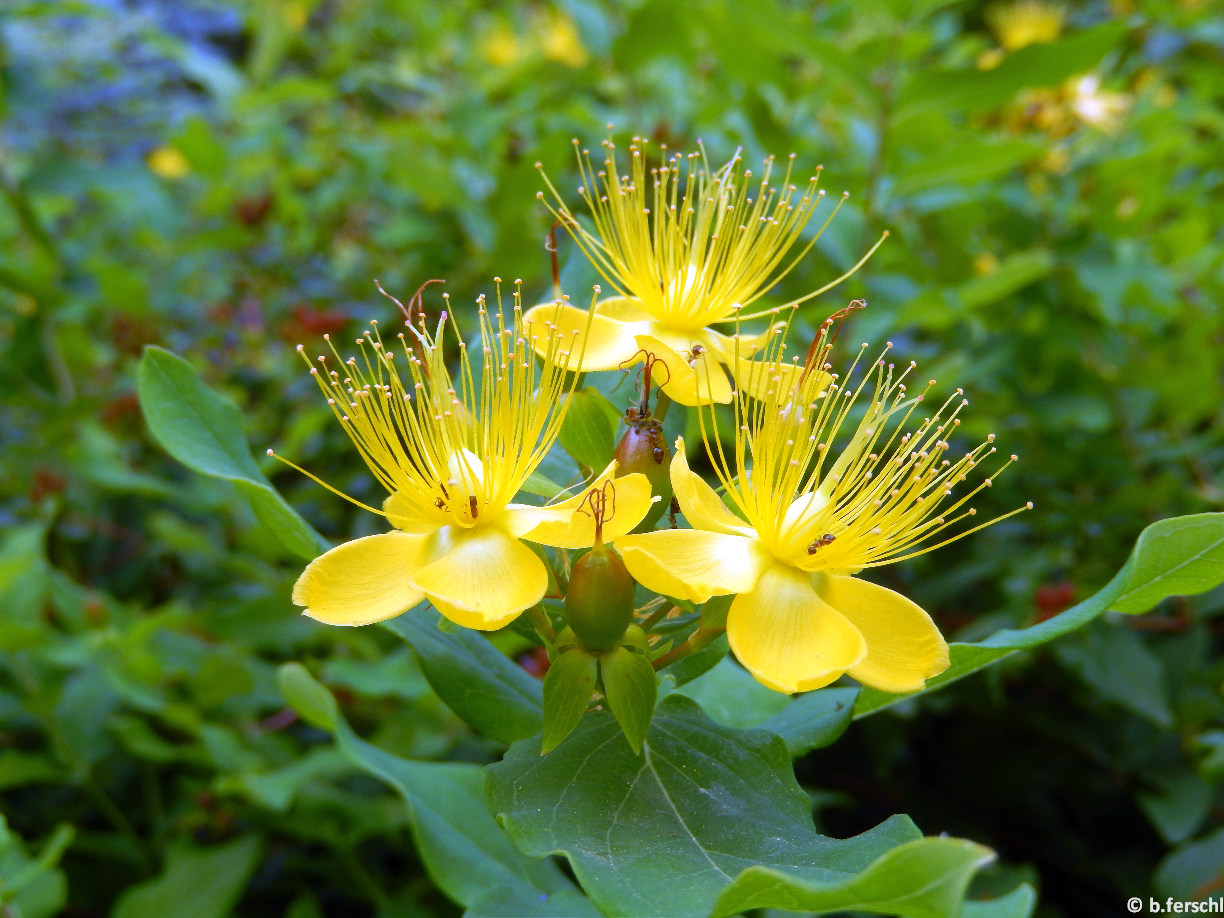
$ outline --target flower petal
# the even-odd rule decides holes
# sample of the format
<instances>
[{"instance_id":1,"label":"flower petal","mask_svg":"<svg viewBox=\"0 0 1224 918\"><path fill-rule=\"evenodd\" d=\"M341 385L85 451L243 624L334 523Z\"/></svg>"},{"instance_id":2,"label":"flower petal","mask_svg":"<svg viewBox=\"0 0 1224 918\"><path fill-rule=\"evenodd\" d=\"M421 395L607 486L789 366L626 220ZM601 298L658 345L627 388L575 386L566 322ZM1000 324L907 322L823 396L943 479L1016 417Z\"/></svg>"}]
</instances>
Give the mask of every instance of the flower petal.
<instances>
[{"instance_id":1,"label":"flower petal","mask_svg":"<svg viewBox=\"0 0 1224 918\"><path fill-rule=\"evenodd\" d=\"M545 303L531 308L524 316L524 323L532 323L541 328L551 322L561 330L562 349L571 353L566 369L578 370L577 355L583 353L581 368L583 372L614 369L624 362L631 359L638 349L634 336L647 327L645 313L642 320L628 321L613 317L633 312L621 304L602 310L598 304L588 327L588 312L567 304ZM547 342L550 336L534 335L533 342ZM536 350L543 356L548 356L536 346ZM585 338L585 352L581 349Z\"/></svg>"},{"instance_id":2,"label":"flower petal","mask_svg":"<svg viewBox=\"0 0 1224 918\"><path fill-rule=\"evenodd\" d=\"M402 613L425 600L424 592L413 582L412 574L425 560L429 537L396 531L353 540L333 548L310 563L294 585L292 599L295 604L305 606L304 615L335 625L362 625L387 619Z\"/></svg>"},{"instance_id":3,"label":"flower petal","mask_svg":"<svg viewBox=\"0 0 1224 918\"><path fill-rule=\"evenodd\" d=\"M543 598L549 578L543 563L532 550L495 525L483 525L468 530L450 526L438 534L444 545L436 559L412 573L412 582L449 618L462 626L483 630L494 630Z\"/></svg>"},{"instance_id":4,"label":"flower petal","mask_svg":"<svg viewBox=\"0 0 1224 918\"><path fill-rule=\"evenodd\" d=\"M756 532L729 509L710 486L699 476L691 471L687 463L683 438L678 438L670 469L670 475L674 493L686 520L695 529L715 532L754 536Z\"/></svg>"},{"instance_id":5,"label":"flower petal","mask_svg":"<svg viewBox=\"0 0 1224 918\"><path fill-rule=\"evenodd\" d=\"M640 300L634 297L614 296L598 301L595 307L595 315L625 323L652 322L652 318L643 308Z\"/></svg>"},{"instance_id":6,"label":"flower petal","mask_svg":"<svg viewBox=\"0 0 1224 918\"><path fill-rule=\"evenodd\" d=\"M776 323L757 335L738 333L731 335L725 335L711 328L705 330L709 345L725 364L732 365L737 359L749 357L764 347L772 337L785 327L785 323Z\"/></svg>"},{"instance_id":7,"label":"flower petal","mask_svg":"<svg viewBox=\"0 0 1224 918\"><path fill-rule=\"evenodd\" d=\"M511 504L503 514L503 526L513 535L541 544L562 548L580 548L592 546L595 536L595 522L587 503L591 491L611 481L614 492L614 504L610 506L612 513L603 523L603 540L609 542L632 530L645 515L653 501L649 480L639 472L613 479L616 466L614 461L580 493L559 504L546 507L533 507Z\"/></svg>"},{"instance_id":8,"label":"flower petal","mask_svg":"<svg viewBox=\"0 0 1224 918\"><path fill-rule=\"evenodd\" d=\"M865 637L868 649L866 658L849 669L849 674L863 684L888 692L902 693L920 690L927 679L944 671L949 666L949 653L947 644L928 614L909 599L887 588L852 577L829 575L818 580L818 591L825 601L852 622Z\"/></svg>"},{"instance_id":9,"label":"flower petal","mask_svg":"<svg viewBox=\"0 0 1224 918\"><path fill-rule=\"evenodd\" d=\"M441 525L436 518L432 518L402 492L395 492L384 501L382 508L387 517L389 523L397 529L407 533L423 535L436 531Z\"/></svg>"},{"instance_id":10,"label":"flower petal","mask_svg":"<svg viewBox=\"0 0 1224 918\"><path fill-rule=\"evenodd\" d=\"M771 559L764 551L755 537L697 530L662 530L654 532L619 537L615 544L632 576L649 589L666 595L700 603L717 594L741 593L753 588L762 572L771 564Z\"/></svg>"},{"instance_id":11,"label":"flower petal","mask_svg":"<svg viewBox=\"0 0 1224 918\"><path fill-rule=\"evenodd\" d=\"M637 334L636 339L636 348L649 352L666 364L667 372L654 372L653 377L673 401L688 406L707 405L712 402L727 403L731 401L732 390L724 368L708 350L689 360L658 338L648 334Z\"/></svg>"},{"instance_id":12,"label":"flower petal","mask_svg":"<svg viewBox=\"0 0 1224 918\"><path fill-rule=\"evenodd\" d=\"M868 652L867 641L854 625L818 595L809 575L784 565L775 564L764 571L752 592L740 592L728 611L727 632L730 645L738 660L763 684L778 691L790 693L811 690L826 685L864 660Z\"/></svg>"}]
</instances>

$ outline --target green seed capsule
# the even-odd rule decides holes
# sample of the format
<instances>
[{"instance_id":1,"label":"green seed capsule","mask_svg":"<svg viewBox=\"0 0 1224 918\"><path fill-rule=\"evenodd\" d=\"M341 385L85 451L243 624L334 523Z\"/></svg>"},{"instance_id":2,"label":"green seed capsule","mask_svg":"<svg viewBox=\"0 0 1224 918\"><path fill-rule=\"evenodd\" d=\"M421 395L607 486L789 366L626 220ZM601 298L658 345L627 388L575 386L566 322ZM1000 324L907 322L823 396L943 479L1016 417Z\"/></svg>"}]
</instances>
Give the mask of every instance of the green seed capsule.
<instances>
[{"instance_id":1,"label":"green seed capsule","mask_svg":"<svg viewBox=\"0 0 1224 918\"><path fill-rule=\"evenodd\" d=\"M615 648L633 620L633 611L635 583L617 554L605 544L597 543L591 550L576 562L573 568L565 601L567 621L583 647L589 650L604 651Z\"/></svg>"},{"instance_id":2,"label":"green seed capsule","mask_svg":"<svg viewBox=\"0 0 1224 918\"><path fill-rule=\"evenodd\" d=\"M652 417L630 421L626 432L616 447L614 457L618 462L617 475L625 475L636 472L644 475L650 483L653 493L661 498L653 504L633 532L649 531L669 505L673 494L670 478L670 461L671 453L664 437L662 424Z\"/></svg>"}]
</instances>

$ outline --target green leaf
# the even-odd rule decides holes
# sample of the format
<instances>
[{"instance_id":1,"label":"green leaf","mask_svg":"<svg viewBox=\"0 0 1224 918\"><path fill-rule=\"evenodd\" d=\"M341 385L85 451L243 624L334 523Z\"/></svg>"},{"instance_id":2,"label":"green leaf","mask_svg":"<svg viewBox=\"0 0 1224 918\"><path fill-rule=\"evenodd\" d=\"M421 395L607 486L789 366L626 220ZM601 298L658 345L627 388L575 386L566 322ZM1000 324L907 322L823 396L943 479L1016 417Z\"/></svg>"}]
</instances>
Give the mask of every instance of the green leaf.
<instances>
[{"instance_id":1,"label":"green leaf","mask_svg":"<svg viewBox=\"0 0 1224 918\"><path fill-rule=\"evenodd\" d=\"M899 96L895 124L914 116L934 109L944 113L998 108L1022 89L1057 85L1075 75L1091 69L1120 42L1127 29L1125 22L1113 21L1074 33L1055 42L1033 44L1008 55L998 67L983 72L975 67L944 70L920 70L904 87Z\"/></svg>"},{"instance_id":2,"label":"green leaf","mask_svg":"<svg viewBox=\"0 0 1224 918\"><path fill-rule=\"evenodd\" d=\"M853 719L856 699L860 690L856 688L827 688L798 695L780 712L758 726L776 733L784 739L792 756L796 757L812 750L830 745L843 733Z\"/></svg>"},{"instance_id":3,"label":"green leaf","mask_svg":"<svg viewBox=\"0 0 1224 918\"><path fill-rule=\"evenodd\" d=\"M789 706L790 698L786 695L769 689L760 683L730 656L725 656L717 665L677 690L698 702L706 713L721 724L742 729L757 727Z\"/></svg>"},{"instance_id":4,"label":"green leaf","mask_svg":"<svg viewBox=\"0 0 1224 918\"><path fill-rule=\"evenodd\" d=\"M1111 581L1094 596L1044 622L1022 629L1002 629L979 643L950 643L950 667L928 681L923 691L905 695L896 695L865 687L860 693L853 712L856 719L958 680L1020 650L1033 648L1066 634L1098 618L1109 609L1131 612L1144 611L1170 595L1185 591L1202 592L1224 582L1221 548L1224 543L1224 513L1211 513L1159 521L1143 530L1127 563Z\"/></svg>"},{"instance_id":5,"label":"green leaf","mask_svg":"<svg viewBox=\"0 0 1224 918\"><path fill-rule=\"evenodd\" d=\"M1159 657L1134 633L1124 628L1098 625L1086 628L1059 644L1055 651L1059 660L1078 675L1101 696L1122 706L1164 728L1172 727L1173 718L1164 668Z\"/></svg>"},{"instance_id":6,"label":"green leaf","mask_svg":"<svg viewBox=\"0 0 1224 918\"><path fill-rule=\"evenodd\" d=\"M958 912L971 876L981 867L995 859L990 849L968 841L947 837L917 839L886 852L861 871L845 878L812 880L789 875L784 871L765 867L752 867L742 873L721 893L712 915L731 916L752 908L776 908L825 914L849 909L922 918L945 918Z\"/></svg>"},{"instance_id":7,"label":"green leaf","mask_svg":"<svg viewBox=\"0 0 1224 918\"><path fill-rule=\"evenodd\" d=\"M1200 899L1224 902L1224 828L1220 828L1198 840L1179 848L1161 861L1153 877L1153 886L1159 897L1185 900Z\"/></svg>"},{"instance_id":8,"label":"green leaf","mask_svg":"<svg viewBox=\"0 0 1224 918\"><path fill-rule=\"evenodd\" d=\"M1224 513L1205 513L1160 521L1148 527L1140 536L1125 570L1129 572L1109 608L1129 615L1147 611L1169 596L1199 594L1224 582Z\"/></svg>"},{"instance_id":9,"label":"green leaf","mask_svg":"<svg viewBox=\"0 0 1224 918\"><path fill-rule=\"evenodd\" d=\"M67 898L68 886L63 872L56 867L74 836L76 830L68 824L59 824L36 858L29 856L21 839L9 829L4 815L0 813L0 914L22 918L51 918L61 913Z\"/></svg>"},{"instance_id":10,"label":"green leaf","mask_svg":"<svg viewBox=\"0 0 1224 918\"><path fill-rule=\"evenodd\" d=\"M428 874L446 895L475 914L498 914L501 900L535 905L536 911L523 910L515 914L597 916L597 912L553 863L521 855L484 806L484 774L480 768L471 764L418 762L402 759L357 737L332 702L329 729L334 734L338 747L352 762L399 793L408 809L410 831ZM311 677L298 663L281 666L281 685L291 684L293 694L285 693L291 704L302 698L310 699L302 716L313 715L329 707L318 702L327 689L317 683L307 690ZM285 671L296 672L287 679Z\"/></svg>"},{"instance_id":11,"label":"green leaf","mask_svg":"<svg viewBox=\"0 0 1224 918\"><path fill-rule=\"evenodd\" d=\"M894 190L897 195L905 196L943 185L964 185L985 180L1009 171L1044 152L1045 147L1041 142L1026 140L986 141L974 139L956 145L951 148L932 151L931 155L898 171Z\"/></svg>"},{"instance_id":12,"label":"green leaf","mask_svg":"<svg viewBox=\"0 0 1224 918\"><path fill-rule=\"evenodd\" d=\"M611 462L615 448L615 434L620 415L619 411L598 391L589 387L573 393L569 398L569 403L559 436L562 446L580 466L590 468L597 472L602 471Z\"/></svg>"},{"instance_id":13,"label":"green leaf","mask_svg":"<svg viewBox=\"0 0 1224 918\"><path fill-rule=\"evenodd\" d=\"M595 656L583 650L575 648L559 655L550 666L543 682L543 701L544 705L541 755L550 752L567 737L578 723L590 702L598 678L598 662Z\"/></svg>"},{"instance_id":14,"label":"green leaf","mask_svg":"<svg viewBox=\"0 0 1224 918\"><path fill-rule=\"evenodd\" d=\"M418 609L385 622L385 626L408 642L417 656L426 679L437 694L457 715L482 735L506 744L534 735L541 729L543 710L541 683L493 646L483 635L465 628L443 633L438 627L441 616L429 609Z\"/></svg>"},{"instance_id":15,"label":"green leaf","mask_svg":"<svg viewBox=\"0 0 1224 918\"><path fill-rule=\"evenodd\" d=\"M778 736L762 730L741 731L715 724L691 699L672 694L657 708L641 756L634 754L613 717L605 712L587 714L564 745L541 759L539 738L514 743L502 762L487 767L490 806L520 849L532 855L564 854L589 897L607 914L704 916L723 906L719 896L767 895L759 881L764 868L774 884L846 889L842 898L829 897L838 909L853 909L862 903L849 891L860 878L905 916L932 915L955 896L972 868L990 858L989 850L955 839L927 839L897 856L898 869L864 874L885 853L922 838L908 818L898 816L854 839L836 840L818 835L812 822L809 798L794 779L788 748ZM737 877L751 869L742 886Z\"/></svg>"},{"instance_id":16,"label":"green leaf","mask_svg":"<svg viewBox=\"0 0 1224 918\"><path fill-rule=\"evenodd\" d=\"M1189 768L1182 766L1175 770L1158 772L1146 776L1155 789L1140 791L1135 800L1166 843L1173 845L1186 840L1203 824L1211 810L1216 796L1216 787Z\"/></svg>"},{"instance_id":17,"label":"green leaf","mask_svg":"<svg viewBox=\"0 0 1224 918\"><path fill-rule=\"evenodd\" d=\"M1049 250L1040 249L1032 251L1016 253L1003 260L995 270L980 277L976 277L962 284L957 291L958 298L965 308L974 309L997 302L1051 273L1055 266L1055 258Z\"/></svg>"},{"instance_id":18,"label":"green leaf","mask_svg":"<svg viewBox=\"0 0 1224 918\"><path fill-rule=\"evenodd\" d=\"M1030 918L1036 906L1036 894L1033 888L1027 884L1022 884L1013 890L997 899L965 902L960 914L960 918Z\"/></svg>"},{"instance_id":19,"label":"green leaf","mask_svg":"<svg viewBox=\"0 0 1224 918\"><path fill-rule=\"evenodd\" d=\"M281 691L289 704L311 725L329 731L333 729L340 718L334 697L324 686L317 682L301 664L294 662L282 665L278 671L278 683Z\"/></svg>"},{"instance_id":20,"label":"green leaf","mask_svg":"<svg viewBox=\"0 0 1224 918\"><path fill-rule=\"evenodd\" d=\"M655 671L644 655L621 647L599 657L600 674L609 706L634 752L640 754L655 707L657 683Z\"/></svg>"},{"instance_id":21,"label":"green leaf","mask_svg":"<svg viewBox=\"0 0 1224 918\"><path fill-rule=\"evenodd\" d=\"M174 915L178 918L225 918L233 913L233 909L259 861L262 845L259 836L248 835L226 844L210 848L197 848L181 845L171 849L167 856L165 870L157 878L130 888L120 897L111 918L162 918L167 915Z\"/></svg>"},{"instance_id":22,"label":"green leaf","mask_svg":"<svg viewBox=\"0 0 1224 918\"><path fill-rule=\"evenodd\" d=\"M152 434L168 453L194 471L233 482L247 500L260 523L272 532L286 549L302 559L312 559L331 546L286 503L258 468L243 437L243 417L238 407L208 387L188 362L166 350L151 346L144 351L137 373L140 404Z\"/></svg>"}]
</instances>

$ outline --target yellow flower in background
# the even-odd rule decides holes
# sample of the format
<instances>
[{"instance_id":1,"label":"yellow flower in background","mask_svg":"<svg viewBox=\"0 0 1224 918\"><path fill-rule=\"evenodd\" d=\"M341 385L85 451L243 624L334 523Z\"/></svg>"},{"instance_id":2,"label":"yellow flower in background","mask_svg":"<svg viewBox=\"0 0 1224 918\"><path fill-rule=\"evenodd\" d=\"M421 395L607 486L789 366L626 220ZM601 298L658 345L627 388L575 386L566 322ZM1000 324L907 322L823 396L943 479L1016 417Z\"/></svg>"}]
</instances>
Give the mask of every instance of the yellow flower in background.
<instances>
[{"instance_id":1,"label":"yellow flower in background","mask_svg":"<svg viewBox=\"0 0 1224 918\"><path fill-rule=\"evenodd\" d=\"M986 14L986 20L1005 51L1012 52L1032 44L1053 42L1059 38L1066 12L1065 6L1058 3L1050 3L1043 0L1018 0L992 7Z\"/></svg>"},{"instance_id":2,"label":"yellow flower in background","mask_svg":"<svg viewBox=\"0 0 1224 918\"><path fill-rule=\"evenodd\" d=\"M543 15L533 28L538 32L542 50L546 58L574 69L584 67L590 61L590 56L572 19L562 12L554 9Z\"/></svg>"},{"instance_id":3,"label":"yellow flower in background","mask_svg":"<svg viewBox=\"0 0 1224 918\"><path fill-rule=\"evenodd\" d=\"M771 333L745 338L727 336L711 326L772 315L825 292L852 274L875 251L875 247L849 272L817 290L780 307L751 313L744 311L803 260L836 212L836 206L811 240L800 239L825 194L817 188L819 168L802 192L791 182L795 157L790 157L782 180L776 188L770 183L775 161L768 159L758 180L737 155L718 169L711 169L703 152L669 156L662 146L659 164L648 165L648 141L635 137L629 148L629 174L621 175L614 143L605 140L606 160L597 171L587 150L577 153L583 183L578 192L590 209L595 232L588 231L571 212L552 183L544 179L555 201L546 204L603 276L621 294L596 303L593 316L572 306L563 309L561 327L583 333L585 346L581 366L584 371L614 369L649 354L667 364L668 373L658 375L664 391L681 405L731 401L732 387L723 366L738 380L747 371L736 363L763 347ZM708 376L699 364L709 364Z\"/></svg>"},{"instance_id":4,"label":"yellow flower in background","mask_svg":"<svg viewBox=\"0 0 1224 918\"><path fill-rule=\"evenodd\" d=\"M528 14L525 33L521 35L505 21L499 21L485 29L478 43L478 49L486 61L498 68L510 67L527 59L544 59L575 69L587 66L590 56L572 19L562 11L554 9L542 10L531 8Z\"/></svg>"},{"instance_id":5,"label":"yellow flower in background","mask_svg":"<svg viewBox=\"0 0 1224 918\"><path fill-rule=\"evenodd\" d=\"M484 33L478 45L481 54L488 62L496 67L509 67L519 61L524 53L524 46L514 31L504 23L498 23Z\"/></svg>"},{"instance_id":6,"label":"yellow flower in background","mask_svg":"<svg viewBox=\"0 0 1224 918\"><path fill-rule=\"evenodd\" d=\"M342 359L333 346L334 368L325 355L307 363L337 417L375 477L390 492L380 512L396 529L342 544L311 562L294 586L293 599L310 617L336 625L360 625L391 618L427 599L444 615L461 626L485 630L498 629L543 598L549 581L545 563L522 540L563 548L587 547L593 544L595 521L580 509L590 490L547 508L514 503L513 499L556 440L566 408L565 360L577 336L558 329L545 312L526 322L516 289L511 323L504 320L499 289L496 313L490 313L482 296L478 301L482 351L474 360L446 311L430 333L423 317L390 347L385 346L376 327L357 340L359 356ZM638 473L615 480L616 515L603 523L605 539L629 531L644 515L651 500L648 480ZM459 366L453 376L442 353L449 326L458 340ZM614 474L615 463L590 483L601 488ZM550 357L538 370L534 349Z\"/></svg>"},{"instance_id":7,"label":"yellow flower in background","mask_svg":"<svg viewBox=\"0 0 1224 918\"><path fill-rule=\"evenodd\" d=\"M1102 90L1100 76L1093 74L1088 74L1071 80L1067 85L1067 93L1071 110L1083 122L1107 133L1114 133L1119 129L1124 115L1130 109L1131 97L1123 93L1115 93Z\"/></svg>"},{"instance_id":8,"label":"yellow flower in background","mask_svg":"<svg viewBox=\"0 0 1224 918\"><path fill-rule=\"evenodd\" d=\"M150 170L159 177L170 180L175 180L183 177L190 173L190 165L184 155L177 149L171 146L163 145L151 151L146 158L146 162Z\"/></svg>"},{"instance_id":9,"label":"yellow flower in background","mask_svg":"<svg viewBox=\"0 0 1224 918\"><path fill-rule=\"evenodd\" d=\"M861 570L911 558L983 527L936 539L938 534L976 512L966 502L992 481L988 478L959 498L953 492L980 462L995 451L991 439L955 460L947 458L963 402L960 391L919 424L910 425L924 397L908 395L904 381L910 370L897 371L881 357L856 384L850 382L862 351L844 380L824 378L828 322L807 363L755 384L765 397L754 401L738 395L734 402L736 432L733 455L727 455L713 433L713 415L702 423L703 439L723 491L722 497L688 467L683 440L678 441L670 472L675 495L691 528L622 536L615 543L632 575L650 590L699 603L719 594L735 594L725 623L730 646L741 663L765 686L788 693L820 688L847 673L865 685L892 692L913 692L948 666L948 646L927 613L899 593L855 577ZM844 429L851 433L839 450L835 442ZM767 359L754 372L769 373Z\"/></svg>"}]
</instances>

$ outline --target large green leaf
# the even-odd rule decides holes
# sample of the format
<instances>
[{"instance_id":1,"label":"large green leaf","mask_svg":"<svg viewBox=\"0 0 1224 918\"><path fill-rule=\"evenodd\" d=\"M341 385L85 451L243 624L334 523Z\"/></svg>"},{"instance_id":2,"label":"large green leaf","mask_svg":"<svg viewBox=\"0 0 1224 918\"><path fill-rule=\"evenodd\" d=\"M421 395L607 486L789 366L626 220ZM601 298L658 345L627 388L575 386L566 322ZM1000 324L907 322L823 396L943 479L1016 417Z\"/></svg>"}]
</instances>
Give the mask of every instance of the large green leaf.
<instances>
[{"instance_id":1,"label":"large green leaf","mask_svg":"<svg viewBox=\"0 0 1224 918\"><path fill-rule=\"evenodd\" d=\"M328 543L284 501L255 464L243 435L243 417L238 407L208 387L188 362L167 350L152 346L146 348L138 368L138 388L141 407L153 436L175 458L194 471L233 482L248 501L256 517L290 552L303 559L312 559L329 547Z\"/></svg>"},{"instance_id":2,"label":"large green leaf","mask_svg":"<svg viewBox=\"0 0 1224 918\"><path fill-rule=\"evenodd\" d=\"M491 645L486 636L467 629L445 632L439 629L440 615L428 609L417 609L386 622L385 626L408 642L420 660L421 669L430 685L442 700L462 719L480 733L500 742L508 743L531 736L541 729L542 709L542 684Z\"/></svg>"},{"instance_id":3,"label":"large green leaf","mask_svg":"<svg viewBox=\"0 0 1224 918\"><path fill-rule=\"evenodd\" d=\"M633 753L613 718L605 712L588 714L564 744L543 758L538 737L513 744L503 762L488 767L490 806L521 850L536 857L564 853L591 899L607 914L690 916L731 913L751 905L784 904L794 896L822 894L821 909L873 908L904 916L951 915L972 871L992 857L988 849L957 839L925 839L906 817L896 817L867 833L844 841L818 835L811 818L809 799L792 776L790 752L779 737L764 730L737 730L714 723L692 700L673 693L658 707L640 757Z\"/></svg>"},{"instance_id":4,"label":"large green leaf","mask_svg":"<svg viewBox=\"0 0 1224 918\"><path fill-rule=\"evenodd\" d=\"M259 837L248 835L226 844L210 848L176 847L168 853L164 872L154 879L131 888L120 899L112 914L113 918L163 918L168 915L184 918L224 918L230 914L259 861L261 846Z\"/></svg>"},{"instance_id":5,"label":"large green leaf","mask_svg":"<svg viewBox=\"0 0 1224 918\"><path fill-rule=\"evenodd\" d=\"M993 851L971 842L953 838L918 838L886 852L856 873L852 865L844 876L821 881L806 880L768 867L750 867L722 892L713 913L716 917L733 915L750 908L776 908L825 914L849 909L926 918L942 918L958 913L969 881L976 870L993 860Z\"/></svg>"},{"instance_id":6,"label":"large green leaf","mask_svg":"<svg viewBox=\"0 0 1224 918\"><path fill-rule=\"evenodd\" d=\"M469 915L512 913L502 911L502 902L515 902L513 914L543 916L561 914L580 916L599 914L552 862L528 857L519 852L495 822L484 804L484 776L479 766L457 763L418 762L402 759L357 737L341 715L332 695L298 663L283 664L279 676L282 692L293 707L313 725L332 732L340 749L351 761L398 792L408 808L410 829L423 863L438 887L455 901L469 909Z\"/></svg>"},{"instance_id":7,"label":"large green leaf","mask_svg":"<svg viewBox=\"0 0 1224 918\"><path fill-rule=\"evenodd\" d=\"M1110 609L1130 614L1146 612L1168 596L1198 594L1224 582L1224 513L1205 513L1160 521L1145 529L1138 539L1134 552L1123 573L1127 575L1110 605Z\"/></svg>"},{"instance_id":8,"label":"large green leaf","mask_svg":"<svg viewBox=\"0 0 1224 918\"><path fill-rule=\"evenodd\" d=\"M830 744L844 731L851 721L858 688L831 688L790 697L767 688L758 682L728 655L710 670L677 690L698 702L706 713L721 725L742 728L762 727L780 735L786 742L793 757Z\"/></svg>"},{"instance_id":9,"label":"large green leaf","mask_svg":"<svg viewBox=\"0 0 1224 918\"><path fill-rule=\"evenodd\" d=\"M928 681L922 692L899 696L869 688L861 690L853 713L856 719L958 680L1014 652L1039 646L1085 625L1112 608L1132 614L1146 611L1169 596L1206 591L1224 582L1224 513L1210 513L1158 521L1142 532L1129 559L1116 576L1094 596L1044 622L1026 628L1001 630L978 643L951 643L949 669Z\"/></svg>"}]
</instances>

